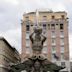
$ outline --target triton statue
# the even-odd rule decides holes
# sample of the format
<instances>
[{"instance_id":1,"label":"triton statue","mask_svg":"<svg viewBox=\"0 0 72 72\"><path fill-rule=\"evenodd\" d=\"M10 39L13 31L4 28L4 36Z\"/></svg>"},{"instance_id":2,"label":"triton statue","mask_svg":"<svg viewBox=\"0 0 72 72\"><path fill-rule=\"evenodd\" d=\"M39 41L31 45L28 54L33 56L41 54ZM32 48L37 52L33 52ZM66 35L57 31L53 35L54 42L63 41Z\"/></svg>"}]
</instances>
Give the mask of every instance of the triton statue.
<instances>
[{"instance_id":1,"label":"triton statue","mask_svg":"<svg viewBox=\"0 0 72 72\"><path fill-rule=\"evenodd\" d=\"M27 72L48 72L46 71L55 72L60 72L58 71L62 69L65 67L58 66L55 64L51 62L47 59L42 56L41 54L42 54L43 45L44 41L45 43L46 37L42 35L42 29L38 27L36 28L35 28L33 33L30 35L30 39L32 43L32 47L33 53L32 57L29 58L22 63L18 63L18 64L11 65L11 68L9 72L22 72L20 71L25 70Z\"/></svg>"},{"instance_id":2,"label":"triton statue","mask_svg":"<svg viewBox=\"0 0 72 72\"><path fill-rule=\"evenodd\" d=\"M30 35L30 39L32 43L32 49L34 54L41 54L43 47L43 43L45 42L46 38L46 37L42 35L42 28L36 27L38 28L35 28L33 33Z\"/></svg>"}]
</instances>

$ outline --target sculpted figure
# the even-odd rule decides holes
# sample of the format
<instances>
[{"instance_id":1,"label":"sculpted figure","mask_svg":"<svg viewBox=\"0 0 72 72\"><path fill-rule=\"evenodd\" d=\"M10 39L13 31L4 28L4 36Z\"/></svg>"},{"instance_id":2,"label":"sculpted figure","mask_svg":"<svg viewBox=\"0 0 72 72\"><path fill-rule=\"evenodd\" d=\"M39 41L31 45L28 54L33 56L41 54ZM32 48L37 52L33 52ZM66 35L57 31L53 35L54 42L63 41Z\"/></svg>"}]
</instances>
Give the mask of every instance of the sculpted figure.
<instances>
[{"instance_id":1,"label":"sculpted figure","mask_svg":"<svg viewBox=\"0 0 72 72\"><path fill-rule=\"evenodd\" d=\"M32 46L33 54L30 58L26 58L28 59L24 61L24 62L16 64L11 66L11 68L9 72L22 72L20 71L25 70L27 72L49 72L47 71L54 72L59 72L59 70L64 69L64 67L58 66L55 64L49 61L47 58L43 57L41 51L42 53L43 45L44 41L45 43L46 38L43 34L42 36L42 28L36 27L38 28L35 28L33 33L30 35L30 39L32 43Z\"/></svg>"},{"instance_id":2,"label":"sculpted figure","mask_svg":"<svg viewBox=\"0 0 72 72\"><path fill-rule=\"evenodd\" d=\"M30 39L32 43L32 47L33 53L37 53L41 54L43 47L43 45L44 41L45 43L46 37L42 35L42 28L36 27L38 28L35 28L33 33L30 35Z\"/></svg>"}]
</instances>

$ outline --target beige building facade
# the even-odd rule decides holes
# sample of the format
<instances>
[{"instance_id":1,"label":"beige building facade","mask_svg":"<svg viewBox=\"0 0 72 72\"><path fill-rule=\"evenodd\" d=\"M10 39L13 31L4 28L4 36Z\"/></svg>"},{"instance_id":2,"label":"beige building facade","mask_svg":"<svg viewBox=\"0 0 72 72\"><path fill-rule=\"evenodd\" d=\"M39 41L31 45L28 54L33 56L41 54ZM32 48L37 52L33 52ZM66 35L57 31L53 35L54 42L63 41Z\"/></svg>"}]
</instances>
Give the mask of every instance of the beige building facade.
<instances>
[{"instance_id":1,"label":"beige building facade","mask_svg":"<svg viewBox=\"0 0 72 72\"><path fill-rule=\"evenodd\" d=\"M70 67L69 56L69 47L68 32L68 21L67 14L66 12L62 12L58 11L60 12L46 11L39 11L39 13L37 19L36 18L36 12L32 12L26 13L23 15L22 24L21 22L22 32L22 56L21 54L22 62L25 58L26 57L27 57L31 55L32 53L31 47L31 43L29 37L29 35L33 32L33 28L37 25L37 20L38 22L38 24L41 28L42 26L43 32L44 33L41 33L47 37L47 40L45 41L43 51L42 51L45 56L51 61L57 63L58 65L62 65L66 66L66 69L65 70L70 72L69 65Z\"/></svg>"},{"instance_id":2,"label":"beige building facade","mask_svg":"<svg viewBox=\"0 0 72 72\"><path fill-rule=\"evenodd\" d=\"M20 59L18 51L8 43L8 42L5 38L1 37L0 38L0 72L9 72L10 66L10 64L15 63L17 63Z\"/></svg>"}]
</instances>

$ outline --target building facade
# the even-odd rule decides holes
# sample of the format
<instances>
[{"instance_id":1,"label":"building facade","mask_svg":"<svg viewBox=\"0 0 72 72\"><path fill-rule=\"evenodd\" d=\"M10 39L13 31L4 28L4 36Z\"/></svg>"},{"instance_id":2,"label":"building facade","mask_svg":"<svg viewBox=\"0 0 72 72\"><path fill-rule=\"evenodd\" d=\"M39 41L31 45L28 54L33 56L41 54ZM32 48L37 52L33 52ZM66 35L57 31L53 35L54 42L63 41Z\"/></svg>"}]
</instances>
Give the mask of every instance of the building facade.
<instances>
[{"instance_id":1,"label":"building facade","mask_svg":"<svg viewBox=\"0 0 72 72\"><path fill-rule=\"evenodd\" d=\"M43 51L42 51L43 53L48 59L49 60L53 62L58 64L59 65L66 66L66 68L62 71L68 71L70 72L70 68L69 55L69 47L68 32L68 22L67 13L65 12L61 12L45 11L39 11L39 13L37 19L36 18L36 12L32 12L26 13L23 15L22 24L21 22L22 32L22 53L21 58L22 56L22 61L27 57L31 55L32 53L31 47L31 43L29 37L29 36L33 31L34 27L37 25L37 21L38 21L38 25L42 27L43 31L43 33L41 33L47 37L47 40L45 41Z\"/></svg>"},{"instance_id":2,"label":"building facade","mask_svg":"<svg viewBox=\"0 0 72 72\"><path fill-rule=\"evenodd\" d=\"M10 66L10 64L15 63L17 63L20 59L18 51L8 43L6 39L2 37L0 37L0 72L9 72Z\"/></svg>"}]
</instances>

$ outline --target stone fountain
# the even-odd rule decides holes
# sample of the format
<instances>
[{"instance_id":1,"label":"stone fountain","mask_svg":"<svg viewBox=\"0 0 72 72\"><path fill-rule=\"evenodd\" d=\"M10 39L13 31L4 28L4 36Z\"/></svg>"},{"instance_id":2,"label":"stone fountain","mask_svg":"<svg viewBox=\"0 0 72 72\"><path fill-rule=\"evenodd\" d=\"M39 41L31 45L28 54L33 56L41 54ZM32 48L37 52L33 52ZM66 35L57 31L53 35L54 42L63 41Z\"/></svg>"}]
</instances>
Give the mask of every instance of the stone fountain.
<instances>
[{"instance_id":1,"label":"stone fountain","mask_svg":"<svg viewBox=\"0 0 72 72\"><path fill-rule=\"evenodd\" d=\"M59 72L59 70L63 69L66 67L59 66L51 62L46 58L45 57L42 53L43 45L46 39L47 38L43 35L42 34L42 28L38 27L36 27L35 29L34 27L34 32L30 35L30 39L32 43L32 47L33 55L25 60L24 62L21 62L17 64L11 65L10 70L9 72L21 72L22 71L23 72L24 69L26 72L49 72L47 71L52 72Z\"/></svg>"}]
</instances>

